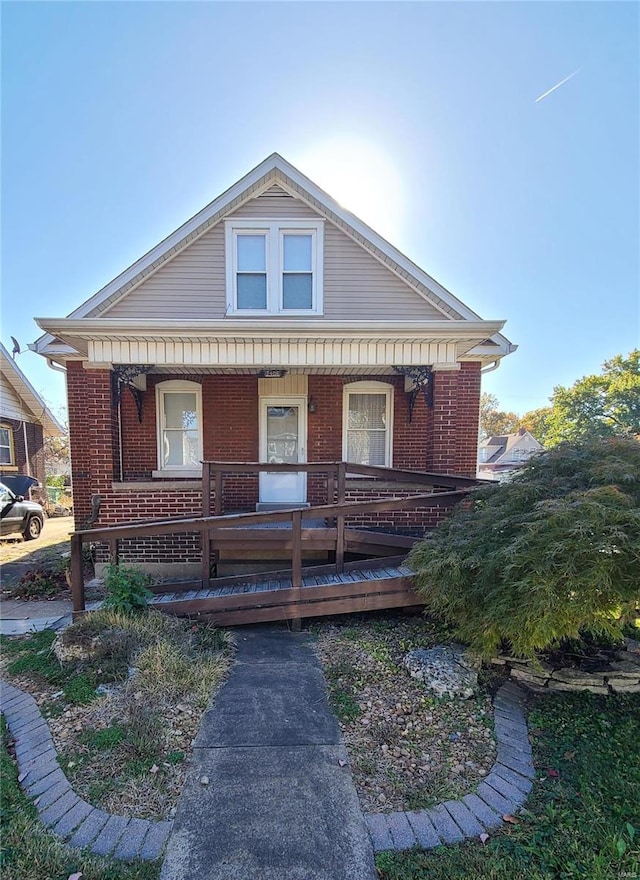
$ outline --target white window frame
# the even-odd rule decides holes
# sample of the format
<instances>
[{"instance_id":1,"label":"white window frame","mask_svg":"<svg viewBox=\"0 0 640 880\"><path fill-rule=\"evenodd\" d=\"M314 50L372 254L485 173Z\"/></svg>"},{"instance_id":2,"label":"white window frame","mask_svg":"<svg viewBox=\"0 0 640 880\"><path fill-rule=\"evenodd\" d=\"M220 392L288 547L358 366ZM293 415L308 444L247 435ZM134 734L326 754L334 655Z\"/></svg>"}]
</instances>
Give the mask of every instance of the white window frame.
<instances>
[{"instance_id":1,"label":"white window frame","mask_svg":"<svg viewBox=\"0 0 640 880\"><path fill-rule=\"evenodd\" d=\"M385 467L393 467L393 424L394 402L394 387L389 383L374 381L358 381L346 384L343 388L343 460L348 462L348 426L349 398L350 394L384 394L386 398L386 410L387 426L385 440Z\"/></svg>"},{"instance_id":2,"label":"white window frame","mask_svg":"<svg viewBox=\"0 0 640 880\"><path fill-rule=\"evenodd\" d=\"M11 425L6 423L0 423L0 427L8 432L8 438L9 440L8 447L3 444L3 448L9 448L9 453L10 461L4 464L0 463L0 467L7 469L15 467L16 463L14 439L13 434L13 429Z\"/></svg>"},{"instance_id":3,"label":"white window frame","mask_svg":"<svg viewBox=\"0 0 640 880\"><path fill-rule=\"evenodd\" d=\"M156 399L157 459L158 469L152 473L154 477L194 477L201 476L202 470L199 464L196 468L192 465L174 465L163 467L164 400L166 394L177 393L194 393L196 397L196 407L198 426L198 457L200 462L203 457L203 429L202 406L202 387L200 383L184 380L168 380L155 384Z\"/></svg>"},{"instance_id":4,"label":"white window frame","mask_svg":"<svg viewBox=\"0 0 640 880\"><path fill-rule=\"evenodd\" d=\"M264 219L241 220L225 220L226 288L227 302L226 314L244 317L267 315L296 316L321 315L323 311L323 268L324 220ZM238 309L237 304L237 238L243 234L261 234L265 235L266 261L266 282L267 292L265 309ZM283 278L284 262L283 249L284 234L309 234L312 238L312 307L308 309L283 309Z\"/></svg>"}]
</instances>

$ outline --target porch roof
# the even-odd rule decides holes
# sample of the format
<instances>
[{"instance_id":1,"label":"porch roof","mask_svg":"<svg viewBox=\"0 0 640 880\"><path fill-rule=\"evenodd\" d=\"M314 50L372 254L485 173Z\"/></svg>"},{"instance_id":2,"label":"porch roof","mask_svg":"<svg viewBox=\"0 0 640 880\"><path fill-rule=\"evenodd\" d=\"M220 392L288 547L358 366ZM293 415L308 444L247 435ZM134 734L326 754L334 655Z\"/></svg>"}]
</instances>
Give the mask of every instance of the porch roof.
<instances>
[{"instance_id":1,"label":"porch roof","mask_svg":"<svg viewBox=\"0 0 640 880\"><path fill-rule=\"evenodd\" d=\"M128 319L82 319L38 318L38 325L56 339L49 347L49 356L55 359L83 359L91 364L134 363L168 366L211 367L232 369L269 367L328 368L346 367L383 368L395 365L430 365L452 368L459 360L474 360L489 363L509 353L512 346L495 341L505 321L448 320L436 322L378 321L366 322L322 321L260 320L259 324L240 319L176 321L138 320L134 327Z\"/></svg>"}]
</instances>

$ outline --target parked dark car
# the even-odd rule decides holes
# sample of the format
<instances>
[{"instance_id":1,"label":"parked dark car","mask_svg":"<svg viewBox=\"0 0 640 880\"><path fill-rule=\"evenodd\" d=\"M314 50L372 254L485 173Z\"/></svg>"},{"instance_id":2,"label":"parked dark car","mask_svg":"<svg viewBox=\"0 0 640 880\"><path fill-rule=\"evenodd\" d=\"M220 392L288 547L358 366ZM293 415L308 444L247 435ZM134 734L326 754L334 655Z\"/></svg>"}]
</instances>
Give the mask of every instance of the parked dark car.
<instances>
[{"instance_id":1,"label":"parked dark car","mask_svg":"<svg viewBox=\"0 0 640 880\"><path fill-rule=\"evenodd\" d=\"M25 540L31 540L37 538L41 533L44 523L44 511L40 504L26 500L21 495L17 495L3 483L0 483L0 535L22 534Z\"/></svg>"}]
</instances>

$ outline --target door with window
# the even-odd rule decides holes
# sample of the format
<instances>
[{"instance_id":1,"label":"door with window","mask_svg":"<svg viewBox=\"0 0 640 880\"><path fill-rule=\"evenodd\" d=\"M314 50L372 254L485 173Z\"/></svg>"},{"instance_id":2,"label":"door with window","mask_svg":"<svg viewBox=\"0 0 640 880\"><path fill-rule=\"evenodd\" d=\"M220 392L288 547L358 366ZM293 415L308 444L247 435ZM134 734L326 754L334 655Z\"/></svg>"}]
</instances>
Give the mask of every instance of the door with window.
<instances>
[{"instance_id":1,"label":"door with window","mask_svg":"<svg viewBox=\"0 0 640 880\"><path fill-rule=\"evenodd\" d=\"M260 399L260 462L283 463L298 463L306 461L306 423L307 399L302 397L265 397ZM260 501L264 503L304 503L306 499L306 474L302 472L273 472L265 471L260 474Z\"/></svg>"}]
</instances>

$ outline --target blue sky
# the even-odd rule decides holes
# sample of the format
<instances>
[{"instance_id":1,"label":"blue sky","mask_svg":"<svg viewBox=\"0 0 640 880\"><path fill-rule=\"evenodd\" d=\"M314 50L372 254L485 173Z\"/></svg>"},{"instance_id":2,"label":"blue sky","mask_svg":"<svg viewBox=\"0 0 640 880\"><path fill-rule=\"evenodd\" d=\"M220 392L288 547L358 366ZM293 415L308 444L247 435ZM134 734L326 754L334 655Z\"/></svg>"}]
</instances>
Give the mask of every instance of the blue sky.
<instances>
[{"instance_id":1,"label":"blue sky","mask_svg":"<svg viewBox=\"0 0 640 880\"><path fill-rule=\"evenodd\" d=\"M505 408L521 412L545 404L554 387L599 370L602 360L639 345L639 6L634 3L339 3L94 2L2 4L2 340L10 348L10 333L25 347L40 334L31 317L65 315L269 154L276 150L371 225L484 318L507 318L506 335L521 347L483 382ZM55 406L64 400L64 380L28 351L20 357L20 367ZM575 70L578 74L540 102L534 100Z\"/></svg>"}]
</instances>

